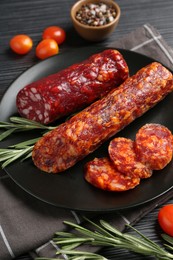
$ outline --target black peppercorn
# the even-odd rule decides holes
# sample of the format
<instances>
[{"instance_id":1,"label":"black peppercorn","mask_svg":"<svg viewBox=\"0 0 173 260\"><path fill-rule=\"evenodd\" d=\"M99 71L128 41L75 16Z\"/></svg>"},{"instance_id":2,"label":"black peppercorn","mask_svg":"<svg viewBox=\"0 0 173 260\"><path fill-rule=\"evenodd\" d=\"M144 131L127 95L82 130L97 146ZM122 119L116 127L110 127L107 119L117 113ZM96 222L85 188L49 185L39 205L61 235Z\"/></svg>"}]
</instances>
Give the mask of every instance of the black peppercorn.
<instances>
[{"instance_id":1,"label":"black peppercorn","mask_svg":"<svg viewBox=\"0 0 173 260\"><path fill-rule=\"evenodd\" d=\"M116 15L116 11L113 7L113 6L105 4L106 3L91 3L83 5L82 6L76 13L76 18L80 23L91 26L100 26L105 25L111 22L115 19Z\"/></svg>"}]
</instances>

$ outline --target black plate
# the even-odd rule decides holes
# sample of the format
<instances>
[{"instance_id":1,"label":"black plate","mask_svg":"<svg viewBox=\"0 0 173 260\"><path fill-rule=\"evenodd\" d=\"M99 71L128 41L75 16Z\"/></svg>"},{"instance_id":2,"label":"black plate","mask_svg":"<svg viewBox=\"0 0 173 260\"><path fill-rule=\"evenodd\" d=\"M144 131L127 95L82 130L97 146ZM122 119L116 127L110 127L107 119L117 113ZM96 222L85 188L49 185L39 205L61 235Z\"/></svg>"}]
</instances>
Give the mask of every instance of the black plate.
<instances>
[{"instance_id":1,"label":"black plate","mask_svg":"<svg viewBox=\"0 0 173 260\"><path fill-rule=\"evenodd\" d=\"M24 162L16 162L5 169L11 178L21 187L26 191L39 199L55 206L71 209L89 211L110 211L134 207L149 201L161 195L170 189L173 183L173 176L172 172L173 166L172 162L162 171L155 172L151 178L142 181L135 189L120 193L114 193L103 191L93 187L84 180L83 175L83 168L85 163L97 156L100 157L107 155L107 151L108 141L96 151L70 169L63 173L55 175L42 172L34 166L31 159ZM16 93L27 84L49 74L53 73L68 66L76 62L81 61L93 54L104 50L97 47L87 47L60 54L39 63L27 70L17 79L13 82L5 94L0 105L0 120L8 120L9 116L13 115L16 111L15 101ZM136 120L115 136L122 136L134 139L137 130L146 123L160 123L166 126L173 132L172 115L173 94L169 94L163 101L140 118ZM120 50L127 62L130 69L130 75L134 74L137 70L153 61L151 58L132 52L124 50ZM26 134L14 135L15 136L2 143L3 147L31 138L35 137L34 131Z\"/></svg>"}]
</instances>

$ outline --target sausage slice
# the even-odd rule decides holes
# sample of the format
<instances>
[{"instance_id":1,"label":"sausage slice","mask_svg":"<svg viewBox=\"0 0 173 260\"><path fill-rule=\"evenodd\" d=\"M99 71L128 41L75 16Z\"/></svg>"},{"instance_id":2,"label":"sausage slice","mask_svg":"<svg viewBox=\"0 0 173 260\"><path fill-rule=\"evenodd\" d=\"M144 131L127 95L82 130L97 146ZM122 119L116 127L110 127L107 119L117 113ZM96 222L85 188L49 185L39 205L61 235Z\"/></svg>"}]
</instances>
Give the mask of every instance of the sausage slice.
<instances>
[{"instance_id":1,"label":"sausage slice","mask_svg":"<svg viewBox=\"0 0 173 260\"><path fill-rule=\"evenodd\" d=\"M145 164L153 170L160 170L164 168L171 160L173 155L173 137L171 131L166 127L162 125L158 124L147 124L142 127L139 130L136 135L135 146L135 150L138 158L141 162Z\"/></svg>"},{"instance_id":2,"label":"sausage slice","mask_svg":"<svg viewBox=\"0 0 173 260\"><path fill-rule=\"evenodd\" d=\"M152 170L144 164L139 161L136 156L136 154L134 148L134 143L135 142L130 139L129 139L121 137L117 138L114 138L110 143L108 148L109 156L111 160L114 164L116 169L126 175L132 175L137 176L140 178L149 178L152 174Z\"/></svg>"},{"instance_id":3,"label":"sausage slice","mask_svg":"<svg viewBox=\"0 0 173 260\"><path fill-rule=\"evenodd\" d=\"M140 182L140 178L132 176L123 174L116 170L113 163L108 158L104 157L106 158L96 158L85 165L85 178L87 182L98 188L103 190L121 192L119 191L124 191L135 188Z\"/></svg>"}]
</instances>

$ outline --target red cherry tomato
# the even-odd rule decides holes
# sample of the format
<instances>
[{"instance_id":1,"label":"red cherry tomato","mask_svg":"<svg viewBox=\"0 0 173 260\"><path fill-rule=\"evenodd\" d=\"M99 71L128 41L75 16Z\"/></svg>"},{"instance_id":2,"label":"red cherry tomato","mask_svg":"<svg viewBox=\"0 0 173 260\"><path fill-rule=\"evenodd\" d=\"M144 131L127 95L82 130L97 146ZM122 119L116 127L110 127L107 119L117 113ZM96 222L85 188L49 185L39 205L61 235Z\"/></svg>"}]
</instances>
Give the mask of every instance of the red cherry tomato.
<instances>
[{"instance_id":1,"label":"red cherry tomato","mask_svg":"<svg viewBox=\"0 0 173 260\"><path fill-rule=\"evenodd\" d=\"M10 46L13 51L18 54L23 54L21 55L28 53L31 49L33 45L33 41L32 40L29 36L22 34L21 35L17 35L13 37L10 41Z\"/></svg>"},{"instance_id":2,"label":"red cherry tomato","mask_svg":"<svg viewBox=\"0 0 173 260\"><path fill-rule=\"evenodd\" d=\"M59 45L63 43L65 41L66 35L65 31L61 28L57 26L49 26L51 27L47 27L44 31L42 37L44 39L54 39L58 44Z\"/></svg>"},{"instance_id":3,"label":"red cherry tomato","mask_svg":"<svg viewBox=\"0 0 173 260\"><path fill-rule=\"evenodd\" d=\"M42 40L37 46L36 49L36 56L40 59L45 59L51 56L58 54L59 50L59 49L58 45L56 41L52 39L46 39Z\"/></svg>"},{"instance_id":4,"label":"red cherry tomato","mask_svg":"<svg viewBox=\"0 0 173 260\"><path fill-rule=\"evenodd\" d=\"M158 214L158 221L160 225L164 232L171 236L173 236L173 204L170 204L163 206L160 210Z\"/></svg>"}]
</instances>

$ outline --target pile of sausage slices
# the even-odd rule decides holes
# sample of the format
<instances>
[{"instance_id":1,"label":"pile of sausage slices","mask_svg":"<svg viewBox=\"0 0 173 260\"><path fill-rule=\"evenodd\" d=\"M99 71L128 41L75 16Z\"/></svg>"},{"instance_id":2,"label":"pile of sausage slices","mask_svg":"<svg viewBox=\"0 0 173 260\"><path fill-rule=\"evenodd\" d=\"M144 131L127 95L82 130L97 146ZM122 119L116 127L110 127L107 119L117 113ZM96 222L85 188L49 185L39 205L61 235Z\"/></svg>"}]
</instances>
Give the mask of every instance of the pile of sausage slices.
<instances>
[{"instance_id":1,"label":"pile of sausage slices","mask_svg":"<svg viewBox=\"0 0 173 260\"><path fill-rule=\"evenodd\" d=\"M173 136L170 130L166 127L160 124L146 124L137 131L136 137L134 141L130 139L122 137L118 137L113 139L110 143L108 149L109 157L100 158L96 158L85 165L85 179L90 183L96 187L104 190L113 191L124 191L135 188L139 184L141 179L148 178L152 176L154 170L160 170L164 168L171 160L173 155Z\"/></svg>"}]
</instances>

